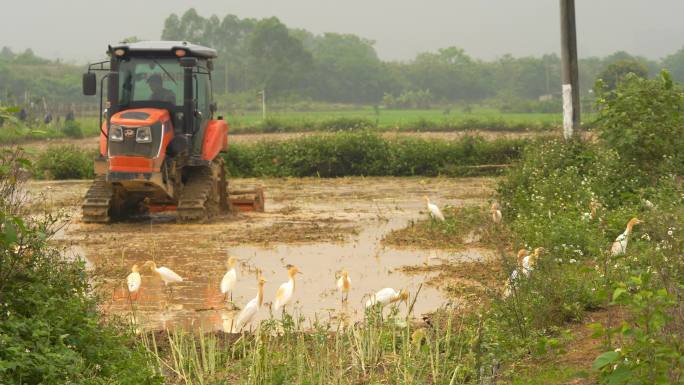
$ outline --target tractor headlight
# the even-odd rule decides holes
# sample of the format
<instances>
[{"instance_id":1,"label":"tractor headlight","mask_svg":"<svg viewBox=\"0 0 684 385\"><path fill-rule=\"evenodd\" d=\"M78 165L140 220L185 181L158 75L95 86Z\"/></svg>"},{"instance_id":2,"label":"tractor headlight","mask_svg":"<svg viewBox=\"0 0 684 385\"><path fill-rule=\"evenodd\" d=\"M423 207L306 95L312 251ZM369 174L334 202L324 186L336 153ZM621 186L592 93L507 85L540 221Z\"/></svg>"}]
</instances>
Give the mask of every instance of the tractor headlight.
<instances>
[{"instance_id":1,"label":"tractor headlight","mask_svg":"<svg viewBox=\"0 0 684 385\"><path fill-rule=\"evenodd\" d=\"M111 124L109 130L109 137L110 141L114 141L119 142L123 141L123 129L121 126Z\"/></svg>"},{"instance_id":2,"label":"tractor headlight","mask_svg":"<svg viewBox=\"0 0 684 385\"><path fill-rule=\"evenodd\" d=\"M145 126L137 128L136 137L136 142L141 143L150 143L152 142L152 138L151 129L149 126Z\"/></svg>"}]
</instances>

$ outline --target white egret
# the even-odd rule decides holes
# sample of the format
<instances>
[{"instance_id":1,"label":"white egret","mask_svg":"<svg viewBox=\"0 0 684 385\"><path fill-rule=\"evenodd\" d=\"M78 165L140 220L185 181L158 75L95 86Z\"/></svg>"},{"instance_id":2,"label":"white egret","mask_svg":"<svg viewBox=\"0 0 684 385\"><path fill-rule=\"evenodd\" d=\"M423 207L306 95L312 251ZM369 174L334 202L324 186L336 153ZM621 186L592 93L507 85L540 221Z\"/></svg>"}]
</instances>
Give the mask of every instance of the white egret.
<instances>
[{"instance_id":1,"label":"white egret","mask_svg":"<svg viewBox=\"0 0 684 385\"><path fill-rule=\"evenodd\" d=\"M438 206L430 202L429 198L426 194L424 197L425 203L426 201L426 206L432 218L439 221L445 221L445 218Z\"/></svg>"},{"instance_id":2,"label":"white egret","mask_svg":"<svg viewBox=\"0 0 684 385\"><path fill-rule=\"evenodd\" d=\"M642 223L642 221L635 217L630 220L627 224L625 231L616 238L612 245L611 250L611 254L614 256L621 255L625 253L627 247L629 235L631 234L634 224L635 225Z\"/></svg>"},{"instance_id":3,"label":"white egret","mask_svg":"<svg viewBox=\"0 0 684 385\"><path fill-rule=\"evenodd\" d=\"M590 209L590 218L591 220L595 220L597 217L597 211L600 206L600 205L593 197L590 201L589 205Z\"/></svg>"},{"instance_id":4,"label":"white egret","mask_svg":"<svg viewBox=\"0 0 684 385\"><path fill-rule=\"evenodd\" d=\"M490 208L490 209L492 220L495 224L500 224L502 221L502 214L499 208L499 206L497 202L493 202Z\"/></svg>"},{"instance_id":5,"label":"white egret","mask_svg":"<svg viewBox=\"0 0 684 385\"><path fill-rule=\"evenodd\" d=\"M220 286L221 293L224 294L224 302L228 292L230 292L231 296L231 303L232 301L232 291L237 281L237 273L235 268L237 261L236 257L230 256L225 264L228 270L224 275L221 281Z\"/></svg>"},{"instance_id":6,"label":"white egret","mask_svg":"<svg viewBox=\"0 0 684 385\"><path fill-rule=\"evenodd\" d=\"M528 249L520 249L517 254L517 264L516 268L512 271L510 276L505 285L504 292L504 298L509 296L511 294L512 286L515 282L520 274L520 269L525 276L529 276L529 274L534 265L534 257L531 258Z\"/></svg>"},{"instance_id":7,"label":"white egret","mask_svg":"<svg viewBox=\"0 0 684 385\"><path fill-rule=\"evenodd\" d=\"M348 294L350 289L351 283L351 279L350 279L347 271L342 271L336 283L338 291L340 291L342 298L342 302L346 302L348 298Z\"/></svg>"},{"instance_id":8,"label":"white egret","mask_svg":"<svg viewBox=\"0 0 684 385\"><path fill-rule=\"evenodd\" d=\"M172 270L164 266L157 267L155 262L151 261L147 261L143 266L148 267L157 274L167 287L171 283L183 282L183 278L176 273Z\"/></svg>"},{"instance_id":9,"label":"white egret","mask_svg":"<svg viewBox=\"0 0 684 385\"><path fill-rule=\"evenodd\" d=\"M533 270L540 255L544 251L544 247L537 247L531 255L528 253L523 257L522 262L522 270L524 275L529 276L530 272ZM527 250L524 251L527 252Z\"/></svg>"},{"instance_id":10,"label":"white egret","mask_svg":"<svg viewBox=\"0 0 684 385\"><path fill-rule=\"evenodd\" d=\"M131 273L126 278L128 290L130 295L132 296L137 293L141 286L141 276L139 272L139 268L137 264L134 264L131 269Z\"/></svg>"},{"instance_id":11,"label":"white egret","mask_svg":"<svg viewBox=\"0 0 684 385\"><path fill-rule=\"evenodd\" d=\"M282 307L286 306L291 300L293 296L295 288L295 275L299 273L300 275L301 273L296 266L288 265L288 273L289 279L286 283L281 284L276 293L276 296L274 302L274 311L278 311Z\"/></svg>"},{"instance_id":12,"label":"white egret","mask_svg":"<svg viewBox=\"0 0 684 385\"><path fill-rule=\"evenodd\" d=\"M241 330L246 324L251 322L259 310L263 303L263 287L266 280L261 277L258 280L258 285L257 296L248 302L241 312L239 314L236 320L235 329L237 331Z\"/></svg>"},{"instance_id":13,"label":"white egret","mask_svg":"<svg viewBox=\"0 0 684 385\"><path fill-rule=\"evenodd\" d=\"M402 289L399 291L397 291L392 288L383 288L374 294L366 301L365 306L367 308L379 304L383 307L391 303L394 303L400 301L408 304L409 294L406 290Z\"/></svg>"}]
</instances>

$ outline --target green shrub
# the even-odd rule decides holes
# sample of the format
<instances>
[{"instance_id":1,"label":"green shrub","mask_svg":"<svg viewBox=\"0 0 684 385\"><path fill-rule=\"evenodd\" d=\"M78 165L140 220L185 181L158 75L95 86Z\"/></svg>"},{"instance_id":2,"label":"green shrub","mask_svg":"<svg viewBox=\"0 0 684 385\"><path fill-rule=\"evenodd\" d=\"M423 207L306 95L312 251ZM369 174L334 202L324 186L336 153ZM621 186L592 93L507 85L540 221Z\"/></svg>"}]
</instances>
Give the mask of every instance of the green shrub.
<instances>
[{"instance_id":1,"label":"green shrub","mask_svg":"<svg viewBox=\"0 0 684 385\"><path fill-rule=\"evenodd\" d=\"M0 155L0 222L0 384L93 384L106 383L129 384L147 384L160 383L149 368L149 361L143 348L135 342L133 335L125 329L104 322L90 288L83 261L69 258L50 246L48 241L56 224L64 219L49 213L24 220L20 215L23 203L20 192L22 188L20 180L16 178L27 165L27 161L4 149Z\"/></svg>"},{"instance_id":2,"label":"green shrub","mask_svg":"<svg viewBox=\"0 0 684 385\"><path fill-rule=\"evenodd\" d=\"M65 121L63 128L62 126L62 131L67 137L76 138L83 138L84 136L83 131L80 124L74 120Z\"/></svg>"},{"instance_id":3,"label":"green shrub","mask_svg":"<svg viewBox=\"0 0 684 385\"><path fill-rule=\"evenodd\" d=\"M674 85L667 72L662 72L658 78L650 80L639 77L633 74L628 74L615 91L606 91L600 82L596 86L598 97L597 101L598 115L595 126L607 146L615 150L625 162L636 165L647 170L666 169L673 165L672 160L678 163L680 172L684 169L680 167L684 162L684 143L681 139L684 135L684 93Z\"/></svg>"},{"instance_id":4,"label":"green shrub","mask_svg":"<svg viewBox=\"0 0 684 385\"><path fill-rule=\"evenodd\" d=\"M467 137L452 141L432 140L403 137L389 139L367 130L358 132L340 132L333 134L316 135L283 141L273 141L248 144L234 144L225 156L227 167L233 176L316 176L323 177L362 176L466 175L470 171L462 167L483 164L506 164L518 157L525 140L502 140L489 141L476 137Z\"/></svg>"},{"instance_id":5,"label":"green shrub","mask_svg":"<svg viewBox=\"0 0 684 385\"><path fill-rule=\"evenodd\" d=\"M396 96L386 93L383 97L382 103L386 108L395 109L429 109L434 100L432 93L428 88L424 90L413 90L403 91L400 95Z\"/></svg>"},{"instance_id":6,"label":"green shrub","mask_svg":"<svg viewBox=\"0 0 684 385\"><path fill-rule=\"evenodd\" d=\"M533 143L527 146L521 158L507 173L498 190L504 216L519 245L529 247L544 246L548 251L528 278L517 279L512 296L495 301L492 307L493 325L499 332L496 344L515 350L518 345L533 347L566 322L579 320L585 310L608 305L611 298L620 297L619 303L630 311L627 322L615 328L597 328L605 335L612 335L606 341L622 350L607 352L598 358L595 367L607 383L623 384L628 377L635 383L668 383L682 378L682 370L671 370L682 363L682 345L668 341L681 341L684 329L680 327L684 308L681 283L684 279L684 264L679 257L684 249L684 238L677 238L677 230L684 219L684 196L675 176L666 173L667 167L644 170L639 162L626 160L606 143L555 140ZM622 232L628 219L636 216L646 222L633 233L626 256L610 256L608 250L615 237ZM591 219L589 202L593 200L600 204L595 217ZM504 273L509 274L515 266L511 263Z\"/></svg>"},{"instance_id":7,"label":"green shrub","mask_svg":"<svg viewBox=\"0 0 684 385\"><path fill-rule=\"evenodd\" d=\"M325 120L321 122L317 125L317 129L321 131L348 131L365 129L370 128L375 126L374 122L370 121L369 119L354 117L339 117Z\"/></svg>"},{"instance_id":8,"label":"green shrub","mask_svg":"<svg viewBox=\"0 0 684 385\"><path fill-rule=\"evenodd\" d=\"M45 151L39 155L36 164L36 168L38 171L38 176L48 179L88 179L93 178L94 172L93 159L95 155L95 151L87 151L80 149L73 145L50 147Z\"/></svg>"}]
</instances>

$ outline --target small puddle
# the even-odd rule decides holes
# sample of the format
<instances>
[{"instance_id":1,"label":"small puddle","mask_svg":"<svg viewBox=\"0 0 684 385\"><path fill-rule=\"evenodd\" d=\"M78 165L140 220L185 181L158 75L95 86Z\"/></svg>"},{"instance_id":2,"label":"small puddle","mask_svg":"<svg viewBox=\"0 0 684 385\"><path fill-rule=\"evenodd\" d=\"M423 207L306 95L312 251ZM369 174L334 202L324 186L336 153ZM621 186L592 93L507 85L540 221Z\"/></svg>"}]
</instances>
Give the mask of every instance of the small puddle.
<instances>
[{"instance_id":1,"label":"small puddle","mask_svg":"<svg viewBox=\"0 0 684 385\"><path fill-rule=\"evenodd\" d=\"M447 262L480 261L488 257L487 251L474 249L454 252L438 250L409 250L384 247L381 243L383 235L408 224L405 217L388 221L374 221L349 243L279 244L272 247L254 246L242 246L226 249L226 254L208 260L203 257L201 263L191 256L174 258L173 269L187 280L168 289L154 276L144 272L140 298L132 304L123 285L115 291L111 305L107 310L117 313L134 314L137 323L147 330L180 326L188 328L200 328L204 331L232 331L232 324L239 311L224 303L223 295L219 291L219 282L224 272L225 255L234 255L240 258L237 283L232 299L236 306L241 307L256 296L256 269L260 269L267 282L264 287L264 304L254 321L270 318L269 306L279 286L287 280L286 264L296 265L304 274L297 276L294 303L288 306L288 312L310 319L328 320L340 317L354 321L362 319L364 312L363 304L367 296L384 287L408 290L413 296L431 273L406 275L396 270L401 267L424 264L439 264ZM449 301L438 288L423 285L413 309L414 314L423 314L434 310ZM343 269L349 272L352 284L347 304L343 305L335 284L335 274ZM405 315L406 306L400 310Z\"/></svg>"}]
</instances>

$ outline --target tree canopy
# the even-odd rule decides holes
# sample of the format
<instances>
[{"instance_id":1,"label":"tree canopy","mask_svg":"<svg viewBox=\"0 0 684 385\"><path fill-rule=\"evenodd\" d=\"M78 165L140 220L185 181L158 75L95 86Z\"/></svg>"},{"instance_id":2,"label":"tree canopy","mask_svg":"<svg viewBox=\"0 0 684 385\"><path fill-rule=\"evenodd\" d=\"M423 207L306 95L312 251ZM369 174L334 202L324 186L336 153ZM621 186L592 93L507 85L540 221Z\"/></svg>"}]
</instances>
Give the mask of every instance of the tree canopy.
<instances>
[{"instance_id":1,"label":"tree canopy","mask_svg":"<svg viewBox=\"0 0 684 385\"><path fill-rule=\"evenodd\" d=\"M435 52L422 52L410 61L384 61L379 58L372 41L353 34L325 33L318 35L302 29L290 28L275 17L262 19L244 18L229 14L222 17L215 15L204 17L191 7L181 15L172 14L167 17L160 37L165 40L184 40L213 47L219 52L212 75L215 93L254 98L257 91L265 89L269 97L337 103L377 104L392 100L395 105L417 106L458 103L484 103L496 106L526 106L544 99L559 109L560 59L555 53L538 57L514 57L508 54L489 61L475 59L459 47L446 47ZM80 93L80 77L83 67L39 58L30 49L17 54L6 47L0 50L0 102L10 104L25 100L27 95L34 99L57 100L62 103L87 101ZM630 72L645 77L667 67L675 81L684 82L684 48L658 62L620 51L605 57L580 58L580 88L583 96L587 96L598 77L610 86ZM132 36L124 40L135 41L138 37Z\"/></svg>"}]
</instances>

